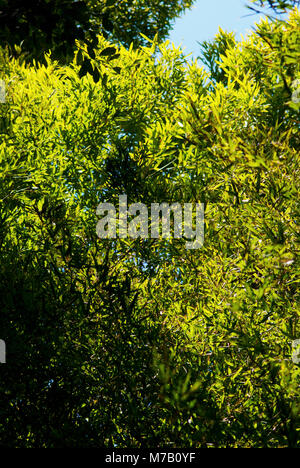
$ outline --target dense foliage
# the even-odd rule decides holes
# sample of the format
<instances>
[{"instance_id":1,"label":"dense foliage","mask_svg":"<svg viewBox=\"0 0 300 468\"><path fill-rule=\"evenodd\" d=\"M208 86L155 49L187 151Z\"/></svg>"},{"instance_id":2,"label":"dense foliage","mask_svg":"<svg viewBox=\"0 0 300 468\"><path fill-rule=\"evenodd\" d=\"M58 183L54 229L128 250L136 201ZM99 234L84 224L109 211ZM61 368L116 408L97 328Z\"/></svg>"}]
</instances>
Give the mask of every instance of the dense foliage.
<instances>
[{"instance_id":1,"label":"dense foliage","mask_svg":"<svg viewBox=\"0 0 300 468\"><path fill-rule=\"evenodd\" d=\"M97 34L101 31L104 36L128 46L133 42L136 46L144 42L141 33L152 39L157 33L161 41L165 38L174 19L186 8L191 5L192 0L173 0L166 2L158 0L53 0L0 0L0 46L10 45L14 53L19 53L19 46L29 59L35 58L40 60L44 59L44 53L51 49L53 58L65 61L72 57L76 39L89 41L92 47L97 40ZM14 45L18 46L15 51Z\"/></svg>"},{"instance_id":2,"label":"dense foliage","mask_svg":"<svg viewBox=\"0 0 300 468\"><path fill-rule=\"evenodd\" d=\"M1 52L0 79L6 80L7 102L0 105L0 256L0 336L7 344L7 364L0 366L0 444L4 447L162 447L296 447L299 442L299 366L291 358L293 340L299 338L299 104L292 98L295 81L300 78L300 15L296 9L285 22L263 21L252 35L240 43L221 30L214 43L204 45L205 59L212 73L206 71L196 62L188 62L179 49L155 41L137 49L114 45L99 35L94 57L81 42L69 67L47 58L45 64L28 65L21 59L9 59L5 50ZM120 193L127 193L129 202L205 202L205 243L201 250L186 250L183 239L99 239L96 234L96 207L100 201L116 202ZM80 77L81 64L87 57L92 73Z\"/></svg>"}]
</instances>

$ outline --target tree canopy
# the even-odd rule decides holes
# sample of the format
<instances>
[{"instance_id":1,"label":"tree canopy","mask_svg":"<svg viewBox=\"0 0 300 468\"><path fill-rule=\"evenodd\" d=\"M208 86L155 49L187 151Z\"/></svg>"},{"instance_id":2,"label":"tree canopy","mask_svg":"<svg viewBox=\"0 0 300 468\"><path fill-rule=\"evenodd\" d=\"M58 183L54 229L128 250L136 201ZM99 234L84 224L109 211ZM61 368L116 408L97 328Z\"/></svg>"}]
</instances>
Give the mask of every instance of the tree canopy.
<instances>
[{"instance_id":1,"label":"tree canopy","mask_svg":"<svg viewBox=\"0 0 300 468\"><path fill-rule=\"evenodd\" d=\"M205 70L198 61L188 61L181 50L155 39L142 47L124 47L99 34L92 55L86 42L77 42L74 59L66 66L46 56L45 62L29 64L1 49L0 76L6 87L6 102L0 105L0 337L7 343L7 363L0 366L0 446L7 447L287 447L299 447L299 366L292 358L292 343L299 338L299 100L292 94L300 75L300 14L296 8L285 21L263 20L249 37L240 42L221 29L214 42L204 44L204 59L210 70ZM119 194L127 194L129 202L203 202L205 206L205 240L202 249L188 251L182 239L98 239L96 208L100 201L117 202Z\"/></svg>"},{"instance_id":2,"label":"tree canopy","mask_svg":"<svg viewBox=\"0 0 300 468\"><path fill-rule=\"evenodd\" d=\"M285 11L289 9L293 9L296 5L298 7L300 2L298 1L300 0L251 0L254 4L262 6L267 6L273 10L278 11L276 12L281 12Z\"/></svg>"},{"instance_id":3,"label":"tree canopy","mask_svg":"<svg viewBox=\"0 0 300 468\"><path fill-rule=\"evenodd\" d=\"M13 52L15 45L20 46L29 59L43 60L45 52L52 50L52 57L65 61L72 57L75 46L75 40L91 41L92 46L95 42L97 34L102 33L106 37L128 46L132 43L139 46L144 41L141 33L152 39L157 34L161 41L165 38L174 19L186 8L191 6L192 0L175 0L164 2L157 0L121 0L117 1L113 0L0 0L0 46L10 45Z\"/></svg>"}]
</instances>

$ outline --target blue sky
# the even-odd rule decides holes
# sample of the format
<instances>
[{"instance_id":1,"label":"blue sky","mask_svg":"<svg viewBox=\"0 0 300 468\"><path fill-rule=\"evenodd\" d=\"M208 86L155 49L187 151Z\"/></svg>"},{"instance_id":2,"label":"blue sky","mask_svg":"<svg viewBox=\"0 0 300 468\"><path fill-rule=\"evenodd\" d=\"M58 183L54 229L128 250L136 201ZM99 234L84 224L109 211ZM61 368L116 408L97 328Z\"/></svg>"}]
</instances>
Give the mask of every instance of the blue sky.
<instances>
[{"instance_id":1,"label":"blue sky","mask_svg":"<svg viewBox=\"0 0 300 468\"><path fill-rule=\"evenodd\" d=\"M246 8L246 4L250 5L250 1L244 0L197 0L191 9L186 11L186 13L176 20L174 27L169 35L169 39L177 46L181 45L186 48L186 53L192 53L196 57L199 55L200 47L197 43L206 40L211 40L218 31L219 25L225 30L236 32L238 40L240 38L240 34L244 34L252 28L254 23L259 21L260 15L254 14Z\"/></svg>"}]
</instances>

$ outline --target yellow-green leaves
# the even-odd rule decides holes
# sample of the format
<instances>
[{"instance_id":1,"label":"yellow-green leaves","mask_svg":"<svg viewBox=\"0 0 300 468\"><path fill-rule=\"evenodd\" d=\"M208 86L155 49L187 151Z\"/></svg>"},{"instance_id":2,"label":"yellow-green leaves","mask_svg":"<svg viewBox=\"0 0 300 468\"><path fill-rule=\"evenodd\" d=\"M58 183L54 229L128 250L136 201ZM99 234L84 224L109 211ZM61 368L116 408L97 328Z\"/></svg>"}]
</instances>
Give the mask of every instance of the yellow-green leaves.
<instances>
[{"instance_id":1,"label":"yellow-green leaves","mask_svg":"<svg viewBox=\"0 0 300 468\"><path fill-rule=\"evenodd\" d=\"M6 339L12 362L1 390L0 440L14 440L18 446L84 446L147 447L170 445L180 447L297 447L299 366L292 358L292 343L299 339L299 115L292 82L299 79L298 40L299 13L295 11L286 23L264 21L253 34L238 43L221 30L215 42L205 49L212 73L208 74L197 60L189 64L181 50L155 39L143 48L117 46L98 35L97 44L79 42L73 63L63 67L46 56L46 64L30 66L1 54L0 70L7 87L6 102L0 106L0 282L1 338ZM99 239L96 234L96 209L100 202L115 204L124 193L130 203L205 203L205 237L202 249L187 251L181 239Z\"/></svg>"}]
</instances>

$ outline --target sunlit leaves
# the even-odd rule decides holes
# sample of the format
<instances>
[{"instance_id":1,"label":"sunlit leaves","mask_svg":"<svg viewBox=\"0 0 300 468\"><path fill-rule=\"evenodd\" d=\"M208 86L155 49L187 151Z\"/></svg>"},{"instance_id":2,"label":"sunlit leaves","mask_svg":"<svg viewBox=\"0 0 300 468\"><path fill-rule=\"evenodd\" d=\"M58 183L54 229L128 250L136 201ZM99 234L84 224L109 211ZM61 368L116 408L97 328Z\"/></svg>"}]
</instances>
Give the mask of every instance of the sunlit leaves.
<instances>
[{"instance_id":1,"label":"sunlit leaves","mask_svg":"<svg viewBox=\"0 0 300 468\"><path fill-rule=\"evenodd\" d=\"M222 33L206 50L219 62L210 75L197 62L189 63L181 52L168 43L159 44L157 39L140 49L117 46L98 35L96 44L80 41L73 62L63 68L46 56L47 65L26 66L22 61L8 60L3 53L1 73L7 84L7 103L0 109L3 126L1 135L0 234L1 261L0 266L1 335L13 349L4 370L0 427L2 444L41 447L75 446L158 447L166 444L187 447L258 447L297 446L299 368L291 359L293 341L299 338L299 113L291 107L286 87L298 78L298 62L294 62L299 16L296 12L286 24L263 22L251 36L238 44ZM205 239L203 249L187 251L179 239L98 239L96 235L96 208L100 201L115 203L123 192L132 202L205 202Z\"/></svg>"}]
</instances>

